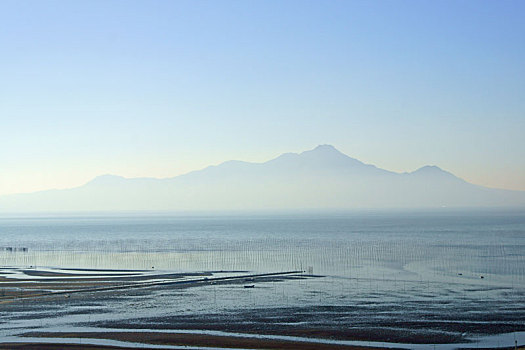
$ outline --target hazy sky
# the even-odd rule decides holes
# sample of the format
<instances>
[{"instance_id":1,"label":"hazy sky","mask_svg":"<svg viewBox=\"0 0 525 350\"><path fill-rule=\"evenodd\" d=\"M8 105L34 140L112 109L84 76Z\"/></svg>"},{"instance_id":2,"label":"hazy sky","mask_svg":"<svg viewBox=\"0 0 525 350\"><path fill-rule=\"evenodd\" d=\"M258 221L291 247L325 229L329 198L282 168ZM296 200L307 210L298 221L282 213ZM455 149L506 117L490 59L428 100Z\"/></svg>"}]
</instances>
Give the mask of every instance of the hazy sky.
<instances>
[{"instance_id":1,"label":"hazy sky","mask_svg":"<svg viewBox=\"0 0 525 350\"><path fill-rule=\"evenodd\" d=\"M393 171L412 171L426 164L435 164L471 182L492 187L525 190L525 1L268 1L92 1L0 1L0 194L77 186L100 174L111 173L129 177L143 176L168 177L231 159L263 162L284 152L297 152L329 143L351 156Z\"/></svg>"}]
</instances>

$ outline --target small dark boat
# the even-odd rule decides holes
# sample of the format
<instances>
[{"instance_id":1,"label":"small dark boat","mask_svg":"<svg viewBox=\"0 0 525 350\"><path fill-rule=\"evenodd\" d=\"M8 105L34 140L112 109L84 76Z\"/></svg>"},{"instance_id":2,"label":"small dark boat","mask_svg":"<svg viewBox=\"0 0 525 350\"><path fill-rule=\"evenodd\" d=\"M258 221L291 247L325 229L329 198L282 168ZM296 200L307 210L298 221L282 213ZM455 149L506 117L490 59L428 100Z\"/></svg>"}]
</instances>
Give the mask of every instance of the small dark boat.
<instances>
[{"instance_id":1,"label":"small dark boat","mask_svg":"<svg viewBox=\"0 0 525 350\"><path fill-rule=\"evenodd\" d=\"M254 285L245 285L244 288L253 288L256 286Z\"/></svg>"}]
</instances>

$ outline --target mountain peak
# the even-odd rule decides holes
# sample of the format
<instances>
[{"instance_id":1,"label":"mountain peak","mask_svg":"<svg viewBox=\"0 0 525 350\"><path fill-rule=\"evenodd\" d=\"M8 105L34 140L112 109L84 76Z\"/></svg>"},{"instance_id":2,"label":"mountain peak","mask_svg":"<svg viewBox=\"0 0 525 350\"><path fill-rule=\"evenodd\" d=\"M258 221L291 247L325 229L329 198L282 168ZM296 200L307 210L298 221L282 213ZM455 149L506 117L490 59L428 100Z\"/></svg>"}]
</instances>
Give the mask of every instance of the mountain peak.
<instances>
[{"instance_id":1,"label":"mountain peak","mask_svg":"<svg viewBox=\"0 0 525 350\"><path fill-rule=\"evenodd\" d=\"M311 153L327 155L332 154L344 155L343 153L338 150L333 146L328 144L322 144L324 145L319 145L313 149L306 151L305 151L300 154L306 154Z\"/></svg>"},{"instance_id":2,"label":"mountain peak","mask_svg":"<svg viewBox=\"0 0 525 350\"><path fill-rule=\"evenodd\" d=\"M437 166L433 165L426 165L414 171L414 173L418 172L431 173L435 173L446 172Z\"/></svg>"},{"instance_id":3,"label":"mountain peak","mask_svg":"<svg viewBox=\"0 0 525 350\"><path fill-rule=\"evenodd\" d=\"M455 175L442 169L437 166L433 165L426 165L410 173L411 174L420 176L445 177L451 178L458 179Z\"/></svg>"},{"instance_id":4,"label":"mountain peak","mask_svg":"<svg viewBox=\"0 0 525 350\"><path fill-rule=\"evenodd\" d=\"M266 163L285 162L291 162L304 160L309 159L318 159L316 160L330 159L335 157L339 157L350 158L339 151L332 145L325 144L323 145L319 145L313 149L305 151L298 153L294 153L288 152L282 154L276 158L269 161Z\"/></svg>"},{"instance_id":5,"label":"mountain peak","mask_svg":"<svg viewBox=\"0 0 525 350\"><path fill-rule=\"evenodd\" d=\"M319 151L323 151L327 152L330 151L334 151L339 152L333 145L325 144L321 144L323 145L319 145L312 150Z\"/></svg>"},{"instance_id":6,"label":"mountain peak","mask_svg":"<svg viewBox=\"0 0 525 350\"><path fill-rule=\"evenodd\" d=\"M335 148L334 146L326 144L322 144L324 145L319 145L313 149L299 153L299 155L303 156L314 155L321 157L339 157L343 156L346 158L351 158L346 155Z\"/></svg>"},{"instance_id":7,"label":"mountain peak","mask_svg":"<svg viewBox=\"0 0 525 350\"><path fill-rule=\"evenodd\" d=\"M311 150L305 151L299 154L299 157L303 159L308 159L314 161L332 164L338 163L348 165L348 164L359 165L364 165L362 162L347 155L341 152L333 146L328 144L324 144L318 146Z\"/></svg>"}]
</instances>

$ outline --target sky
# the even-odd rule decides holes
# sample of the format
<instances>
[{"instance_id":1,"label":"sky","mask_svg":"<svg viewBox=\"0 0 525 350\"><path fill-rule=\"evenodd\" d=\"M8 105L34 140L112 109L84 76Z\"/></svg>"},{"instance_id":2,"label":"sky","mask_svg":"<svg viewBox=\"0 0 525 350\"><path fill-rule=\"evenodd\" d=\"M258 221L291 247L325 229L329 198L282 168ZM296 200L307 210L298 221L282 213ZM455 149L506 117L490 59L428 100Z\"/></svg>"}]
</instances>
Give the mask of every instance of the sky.
<instances>
[{"instance_id":1,"label":"sky","mask_svg":"<svg viewBox=\"0 0 525 350\"><path fill-rule=\"evenodd\" d=\"M299 152L330 143L347 155L392 171L412 171L427 164L436 165L474 184L525 191L525 1L386 1L198 1L110 1L82 1L0 0L0 195L79 186L97 176L110 173L127 177L170 177L232 159L263 162L286 152Z\"/></svg>"}]
</instances>

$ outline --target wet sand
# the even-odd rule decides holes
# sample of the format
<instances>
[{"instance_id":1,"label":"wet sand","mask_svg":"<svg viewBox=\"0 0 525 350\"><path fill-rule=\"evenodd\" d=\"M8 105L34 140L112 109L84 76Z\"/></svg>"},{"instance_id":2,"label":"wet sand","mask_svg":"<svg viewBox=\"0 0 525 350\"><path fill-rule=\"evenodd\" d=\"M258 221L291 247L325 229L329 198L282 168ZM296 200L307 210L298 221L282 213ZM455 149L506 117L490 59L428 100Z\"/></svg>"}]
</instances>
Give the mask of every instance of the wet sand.
<instances>
[{"instance_id":1,"label":"wet sand","mask_svg":"<svg viewBox=\"0 0 525 350\"><path fill-rule=\"evenodd\" d=\"M143 332L139 333L127 332L96 332L64 333L60 332L50 333L41 332L39 333L27 333L23 336L38 337L54 337L78 339L83 338L109 339L114 340L145 344L182 346L205 347L234 348L245 349L291 349L314 350L323 350L332 349L337 350L350 349L354 350L375 349L381 349L377 348L332 344L326 344L315 342L291 341L229 336L219 336L202 334L170 333Z\"/></svg>"},{"instance_id":2,"label":"wet sand","mask_svg":"<svg viewBox=\"0 0 525 350\"><path fill-rule=\"evenodd\" d=\"M265 281L283 276L301 275L303 271L294 271L257 274L250 274L242 272L229 272L229 275L217 277L211 272L185 273L153 273L149 271L138 271L134 274L130 274L128 270L112 270L109 274L102 270L93 270L91 274L80 274L72 270L68 272L55 272L36 270L18 269L17 271L23 278L12 278L13 272L7 271L0 278L1 293L0 298L0 304L13 302L20 299L60 296L68 297L72 294L101 292L168 286L176 288L221 283L236 283L260 281ZM41 277L36 280L32 277ZM224 275L222 271L216 272Z\"/></svg>"},{"instance_id":3,"label":"wet sand","mask_svg":"<svg viewBox=\"0 0 525 350\"><path fill-rule=\"evenodd\" d=\"M39 333L27 333L26 336L39 337L72 338L72 344L32 343L0 343L0 349L44 349L48 350L63 349L73 350L94 349L108 350L113 349L136 349L126 347L83 344L74 344L74 341L79 341L79 339L105 339L138 343L142 344L141 349L154 349L148 348L148 344L153 345L163 345L187 347L208 347L238 349L276 349L327 350L331 349L336 350L386 350L386 348L317 343L313 343L298 341L292 341L250 338L242 337L232 337L195 334L173 333L162 333L148 332L142 333L120 332L91 332L69 333L46 333L43 332ZM511 350L516 349L513 347L487 348L482 348L476 347L477 350ZM525 350L525 346L518 346L517 350ZM464 350L473 350L468 348L460 348Z\"/></svg>"},{"instance_id":4,"label":"wet sand","mask_svg":"<svg viewBox=\"0 0 525 350\"><path fill-rule=\"evenodd\" d=\"M118 349L120 347L83 344L75 344L81 338L105 339L155 345L192 346L227 348L272 349L372 349L368 347L316 343L314 339L328 339L399 343L430 344L444 344L461 343L466 340L462 334L505 333L523 328L517 325L522 319L518 313L504 314L497 317L492 315L490 329L474 314L468 317L462 312L462 323L452 320L420 320L416 318L371 320L359 316L368 314L373 306L373 313L382 314L398 311L372 303L358 306L316 306L259 308L255 314L252 308L238 309L231 313L207 311L200 314L176 314L107 321L102 319L82 326L113 328L107 332L99 332L95 329L80 328L63 332L59 329L49 329L22 335L30 337L71 339L72 344L0 343L0 349ZM319 276L307 275L297 272L253 275L232 271L229 277L223 272L204 272L183 274L148 271L137 271L137 275L129 276L130 270L120 275L118 270L113 270L114 275L108 276L105 271L91 271L80 276L75 269L69 273L32 270L24 279L11 278L13 274L7 273L0 279L2 289L0 304L11 305L11 310L24 310L29 316L22 317L34 318L43 307L58 305L75 305L82 308L68 313L83 313L83 306L123 296L149 296L151 292L167 291L171 293L173 289L228 284L243 291L243 286L259 283L310 279L317 280ZM260 334L312 338L312 342L304 341L256 338ZM242 333L247 336L216 335L193 333L180 333L185 330ZM432 332L433 327L441 332ZM464 310L473 310L470 306ZM140 329L140 333L131 331Z\"/></svg>"}]
</instances>

